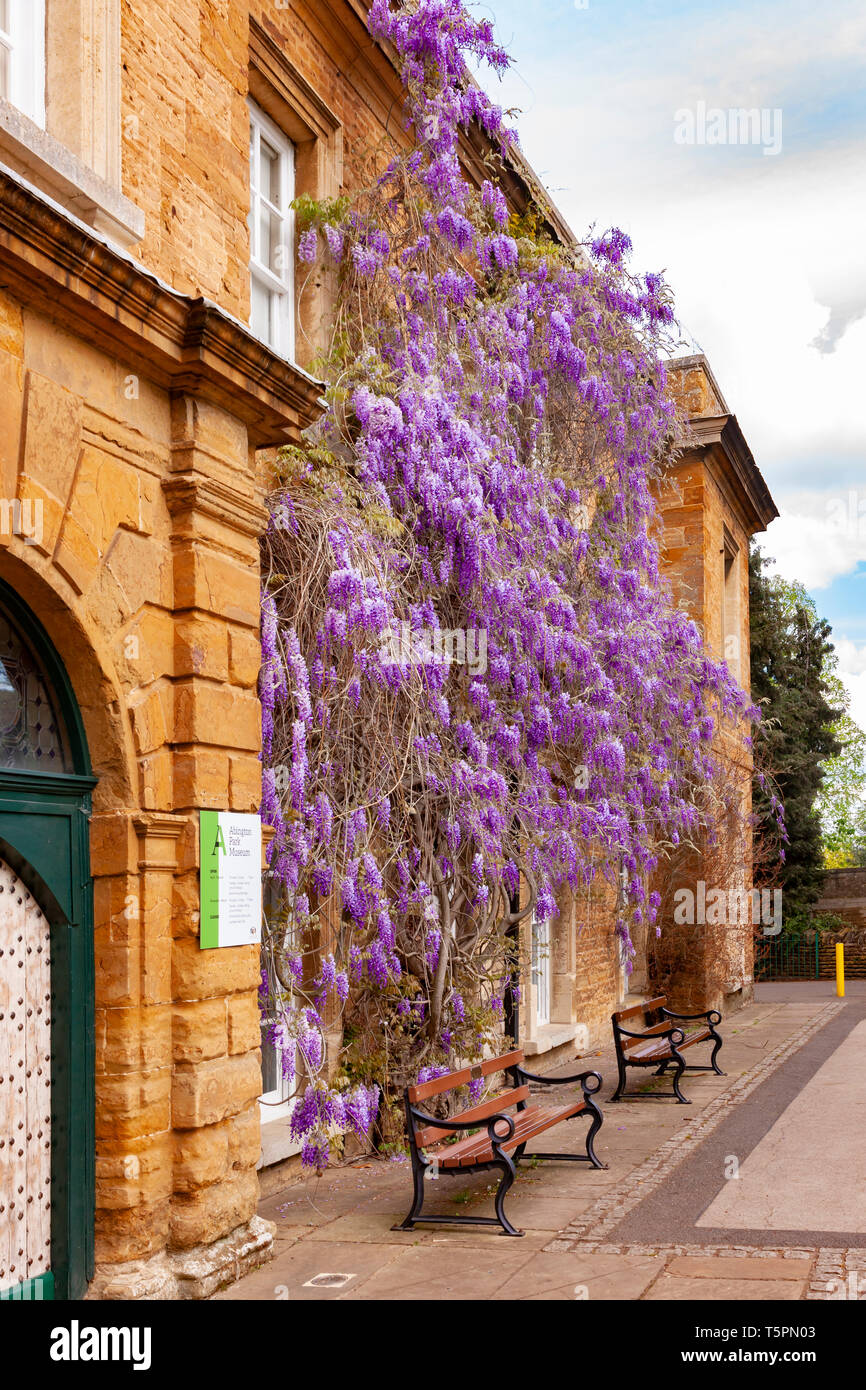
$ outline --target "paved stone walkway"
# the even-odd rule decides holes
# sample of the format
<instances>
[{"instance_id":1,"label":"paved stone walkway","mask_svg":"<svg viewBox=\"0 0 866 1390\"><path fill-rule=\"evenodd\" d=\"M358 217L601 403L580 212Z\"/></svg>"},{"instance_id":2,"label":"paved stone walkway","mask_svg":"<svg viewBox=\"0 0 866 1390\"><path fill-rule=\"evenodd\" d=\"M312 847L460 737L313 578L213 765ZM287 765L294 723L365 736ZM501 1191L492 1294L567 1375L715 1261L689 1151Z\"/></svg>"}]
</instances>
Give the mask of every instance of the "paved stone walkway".
<instances>
[{"instance_id":1,"label":"paved stone walkway","mask_svg":"<svg viewBox=\"0 0 866 1390\"><path fill-rule=\"evenodd\" d=\"M587 1055L565 1072L594 1068L603 1072L605 1122L596 1145L608 1169L551 1163L523 1166L506 1203L511 1220L527 1234L512 1240L491 1229L436 1226L403 1233L391 1229L410 1205L411 1181L407 1163L367 1161L331 1170L320 1179L301 1179L261 1203L260 1214L275 1223L275 1259L216 1296L220 1299L463 1299L785 1300L866 1296L866 1241L862 1185L854 1179L863 1165L862 1120L866 1103L866 1070L862 1066L866 1011L866 983L851 984L846 1002L836 1001L829 982L759 986L757 1001L722 1025L725 1043L718 1060L728 1075L686 1074L684 1086L693 1103L688 1108L663 1098L669 1080L628 1085L650 1095L606 1106L617 1075L612 1053ZM498 1175L477 1174L430 1183L429 1210L458 1213L488 1209ZM565 1125L545 1135L545 1148L567 1150L574 1141ZM826 1183L815 1180L815 1165L824 1159L824 1134Z\"/></svg>"}]
</instances>

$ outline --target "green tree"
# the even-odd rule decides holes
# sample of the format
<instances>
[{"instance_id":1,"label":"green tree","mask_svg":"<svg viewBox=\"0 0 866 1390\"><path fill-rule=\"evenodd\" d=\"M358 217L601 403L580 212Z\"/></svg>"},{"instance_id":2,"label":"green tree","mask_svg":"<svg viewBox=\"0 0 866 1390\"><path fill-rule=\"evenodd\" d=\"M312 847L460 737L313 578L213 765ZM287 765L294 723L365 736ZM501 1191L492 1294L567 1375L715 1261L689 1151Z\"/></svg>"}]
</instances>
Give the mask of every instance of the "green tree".
<instances>
[{"instance_id":1,"label":"green tree","mask_svg":"<svg viewBox=\"0 0 866 1390\"><path fill-rule=\"evenodd\" d=\"M810 911L821 894L825 875L824 834L820 796L833 788L825 786L827 761L837 760L837 785L843 780L839 759L843 752L845 697L836 672L830 625L818 615L815 605L801 584L764 573L770 561L754 546L750 554L751 681L753 699L760 705L764 721L755 734L757 762L771 771L783 804L788 843L779 876L786 920L794 921ZM769 792L761 781L756 779L753 802L758 824L769 824L773 816Z\"/></svg>"},{"instance_id":2,"label":"green tree","mask_svg":"<svg viewBox=\"0 0 866 1390\"><path fill-rule=\"evenodd\" d=\"M841 712L833 728L834 736L841 745L839 753L824 760L821 766L822 782L816 801L816 808L821 821L825 868L850 866L860 862L866 854L866 734L849 715L850 698L838 671L838 660L834 646L827 644L823 660L822 677L828 704ZM815 602L800 582L787 580L777 575L768 580L779 601L786 621L794 624L798 608L803 610L817 626L821 621Z\"/></svg>"},{"instance_id":3,"label":"green tree","mask_svg":"<svg viewBox=\"0 0 866 1390\"><path fill-rule=\"evenodd\" d=\"M847 846L844 859L832 867L866 867L866 803L861 802L856 811L850 841Z\"/></svg>"},{"instance_id":4,"label":"green tree","mask_svg":"<svg viewBox=\"0 0 866 1390\"><path fill-rule=\"evenodd\" d=\"M850 698L836 671L837 660L833 652L828 658L825 678L831 702L844 710L835 728L835 733L842 746L839 754L826 760L823 766L823 780L817 803L822 825L825 862L827 868L855 866L866 851L866 735L848 713Z\"/></svg>"}]
</instances>

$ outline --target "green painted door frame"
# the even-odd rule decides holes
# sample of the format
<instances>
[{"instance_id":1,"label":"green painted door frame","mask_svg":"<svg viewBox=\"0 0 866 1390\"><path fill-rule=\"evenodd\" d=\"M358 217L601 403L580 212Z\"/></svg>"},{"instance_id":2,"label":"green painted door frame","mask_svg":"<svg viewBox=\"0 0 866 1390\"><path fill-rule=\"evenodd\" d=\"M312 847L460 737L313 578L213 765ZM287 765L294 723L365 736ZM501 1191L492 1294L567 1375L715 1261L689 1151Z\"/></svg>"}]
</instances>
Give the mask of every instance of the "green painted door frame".
<instances>
[{"instance_id":1,"label":"green painted door frame","mask_svg":"<svg viewBox=\"0 0 866 1390\"><path fill-rule=\"evenodd\" d=\"M51 1239L53 1280L46 1281L42 1295L74 1300L83 1297L93 1272L95 1190L93 905L89 839L91 795L94 784L80 711L65 670L43 628L15 594L0 581L0 599L40 659L63 716L75 772L51 774L10 769L0 769L0 855L27 885L50 923L52 1013L51 1036L51 1174L52 1188Z\"/></svg>"},{"instance_id":2,"label":"green painted door frame","mask_svg":"<svg viewBox=\"0 0 866 1390\"><path fill-rule=\"evenodd\" d=\"M57 776L0 771L0 855L28 886L51 925L51 1040L52 1270L58 1298L81 1298L93 1270L94 1174L94 988L92 898L90 878L88 820L93 777Z\"/></svg>"}]
</instances>

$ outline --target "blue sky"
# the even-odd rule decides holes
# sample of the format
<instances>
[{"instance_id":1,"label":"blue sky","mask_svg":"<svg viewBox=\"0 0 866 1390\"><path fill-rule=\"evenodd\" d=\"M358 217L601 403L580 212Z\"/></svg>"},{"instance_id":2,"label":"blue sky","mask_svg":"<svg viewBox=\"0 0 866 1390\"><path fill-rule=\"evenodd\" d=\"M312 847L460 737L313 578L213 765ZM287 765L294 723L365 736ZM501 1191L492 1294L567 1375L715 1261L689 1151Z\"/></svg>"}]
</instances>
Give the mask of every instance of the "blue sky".
<instances>
[{"instance_id":1,"label":"blue sky","mask_svg":"<svg viewBox=\"0 0 866 1390\"><path fill-rule=\"evenodd\" d=\"M841 671L852 698L852 713L866 728L866 0L748 0L593 0L535 4L496 0L472 8L489 16L515 61L497 93L504 106L521 108L517 121L523 148L575 231L619 224L634 240L636 269L664 269L676 295L678 314L690 344L706 353L783 514L761 540L782 573L805 583L834 628ZM767 111L764 143L677 143L677 113L696 112L702 102L705 110L756 107ZM479 73L489 90L497 91L496 79Z\"/></svg>"}]
</instances>

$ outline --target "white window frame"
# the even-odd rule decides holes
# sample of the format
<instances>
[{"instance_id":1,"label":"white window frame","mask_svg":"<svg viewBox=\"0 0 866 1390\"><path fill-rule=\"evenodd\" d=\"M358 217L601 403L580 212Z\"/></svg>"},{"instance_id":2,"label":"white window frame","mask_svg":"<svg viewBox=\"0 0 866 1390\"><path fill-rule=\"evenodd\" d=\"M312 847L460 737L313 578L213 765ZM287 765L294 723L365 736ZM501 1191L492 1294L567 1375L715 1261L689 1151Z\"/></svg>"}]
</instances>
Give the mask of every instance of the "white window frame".
<instances>
[{"instance_id":1,"label":"white window frame","mask_svg":"<svg viewBox=\"0 0 866 1390\"><path fill-rule=\"evenodd\" d=\"M273 1119L287 1117L291 1114L295 1098L292 1093L297 1081L290 1082L286 1077L283 1066L283 1062L286 1049L278 1044L270 1043L265 1037L265 1028L279 1020L276 1014L262 1020L262 1040L263 1054L266 1043L273 1048L278 1070L278 1085L267 1092L263 1091L259 1098L263 1111L262 1119ZM293 1050L297 1062L296 1049Z\"/></svg>"},{"instance_id":2,"label":"white window frame","mask_svg":"<svg viewBox=\"0 0 866 1390\"><path fill-rule=\"evenodd\" d=\"M271 1121L283 1120L290 1117L297 1097L297 1048L292 1044L295 1065L292 1070L292 1081L286 1077L283 1064L287 1049L270 1041L266 1036L266 1029L279 1021L281 1002L290 1003L290 992L280 989L280 998L276 1001L274 1012L261 1020L262 1083L264 1087L264 1064L266 1047L273 1049L277 1068L277 1085L270 1090L262 1092L259 1097L261 1121L263 1125ZM264 877L263 904L267 910L276 887L276 881L272 872L268 871Z\"/></svg>"},{"instance_id":3,"label":"white window frame","mask_svg":"<svg viewBox=\"0 0 866 1390\"><path fill-rule=\"evenodd\" d=\"M278 1082L276 1087L258 1097L262 1148L258 1166L262 1168L269 1167L300 1152L301 1146L291 1134L289 1124L297 1099L297 1051L295 1047L295 1059L296 1067L294 1079L290 1081L283 1075L283 1063L284 1049L276 1045L275 1049L278 1072ZM263 1020L262 1033L263 1055L264 1062L264 1028L267 1021Z\"/></svg>"},{"instance_id":4,"label":"white window frame","mask_svg":"<svg viewBox=\"0 0 866 1390\"><path fill-rule=\"evenodd\" d=\"M295 254L294 213L290 206L294 193L294 144L253 101L249 99L250 129L250 210L249 219L250 241L251 317L252 324L252 289L256 284L268 293L270 329L263 339L276 352L287 360L292 360L295 346L294 263ZM260 243L262 210L281 219L282 228L278 245L284 250L280 270L276 273L262 257ZM261 171L260 150L262 136L280 155L279 192L280 207L266 198L261 188Z\"/></svg>"},{"instance_id":5,"label":"white window frame","mask_svg":"<svg viewBox=\"0 0 866 1390\"><path fill-rule=\"evenodd\" d=\"M532 974L535 1020L537 1028L545 1027L551 1023L552 1003L552 941L551 922L549 918L540 918L533 912L532 923Z\"/></svg>"},{"instance_id":6,"label":"white window frame","mask_svg":"<svg viewBox=\"0 0 866 1390\"><path fill-rule=\"evenodd\" d=\"M7 31L0 30L0 44L7 52L8 89L6 99L44 130L45 124L45 88L46 70L45 47L45 0L7 0L7 16L9 27Z\"/></svg>"}]
</instances>

